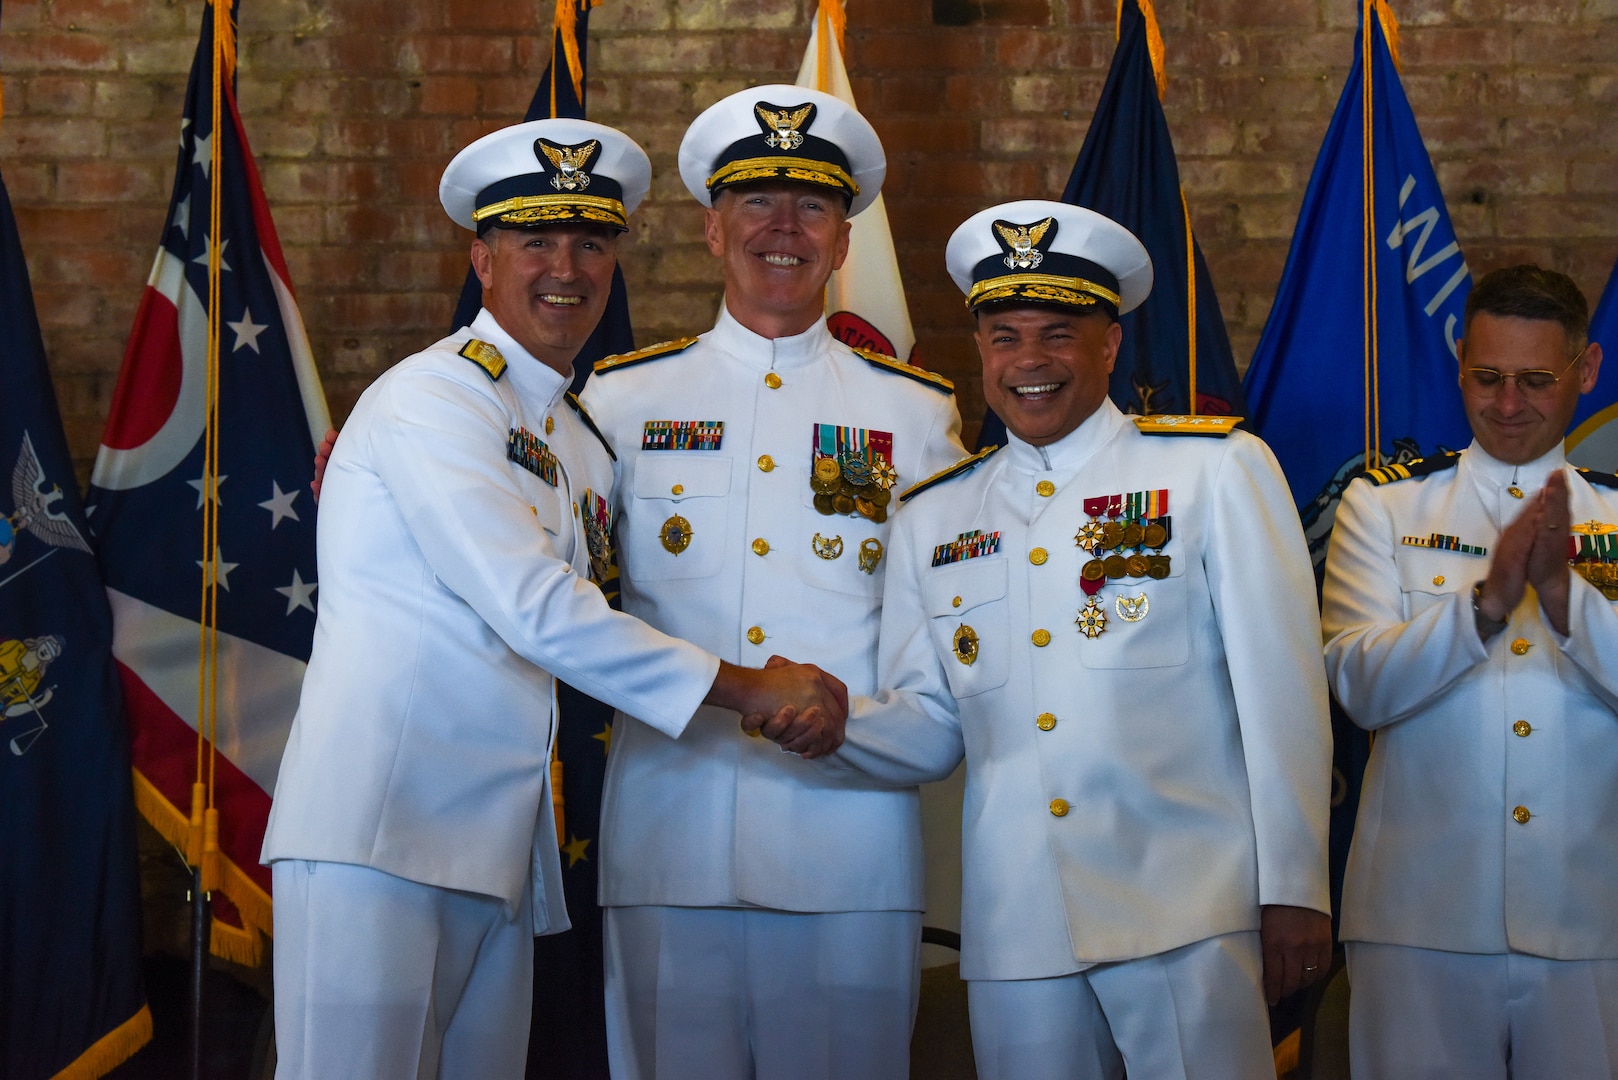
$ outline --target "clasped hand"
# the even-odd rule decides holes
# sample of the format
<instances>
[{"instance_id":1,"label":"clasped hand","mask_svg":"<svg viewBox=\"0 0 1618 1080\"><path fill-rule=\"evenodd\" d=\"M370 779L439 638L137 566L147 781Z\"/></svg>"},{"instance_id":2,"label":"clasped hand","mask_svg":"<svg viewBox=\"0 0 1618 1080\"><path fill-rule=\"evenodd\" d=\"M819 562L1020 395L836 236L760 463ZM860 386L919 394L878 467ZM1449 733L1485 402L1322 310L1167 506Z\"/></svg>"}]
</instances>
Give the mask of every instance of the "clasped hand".
<instances>
[{"instance_id":1,"label":"clasped hand","mask_svg":"<svg viewBox=\"0 0 1618 1080\"><path fill-rule=\"evenodd\" d=\"M1559 470L1551 473L1544 487L1532 497L1519 515L1500 534L1479 603L1479 611L1495 622L1505 621L1532 584L1548 622L1561 635L1567 632L1569 578L1570 498L1565 474Z\"/></svg>"},{"instance_id":2,"label":"clasped hand","mask_svg":"<svg viewBox=\"0 0 1618 1080\"><path fill-rule=\"evenodd\" d=\"M708 702L735 710L742 715L741 726L747 732L760 734L782 747L807 759L820 757L835 751L842 743L848 708L848 690L840 680L812 664L798 664L780 656L771 656L763 669L750 669L723 663Z\"/></svg>"}]
</instances>

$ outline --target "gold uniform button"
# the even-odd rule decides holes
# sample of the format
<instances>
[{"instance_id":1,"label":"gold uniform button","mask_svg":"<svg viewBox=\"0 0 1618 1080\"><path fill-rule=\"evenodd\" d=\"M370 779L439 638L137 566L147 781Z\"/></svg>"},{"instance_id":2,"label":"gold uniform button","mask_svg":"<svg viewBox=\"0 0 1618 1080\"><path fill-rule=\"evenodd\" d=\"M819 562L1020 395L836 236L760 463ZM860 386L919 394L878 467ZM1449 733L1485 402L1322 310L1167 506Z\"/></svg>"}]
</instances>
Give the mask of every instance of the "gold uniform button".
<instances>
[{"instance_id":1,"label":"gold uniform button","mask_svg":"<svg viewBox=\"0 0 1618 1080\"><path fill-rule=\"evenodd\" d=\"M684 489L682 484L674 484L671 488L671 493L677 496L683 494Z\"/></svg>"},{"instance_id":2,"label":"gold uniform button","mask_svg":"<svg viewBox=\"0 0 1618 1080\"><path fill-rule=\"evenodd\" d=\"M1031 636L1032 643L1037 647L1046 647L1050 642L1051 636L1048 630L1042 628L1033 632Z\"/></svg>"},{"instance_id":3,"label":"gold uniform button","mask_svg":"<svg viewBox=\"0 0 1618 1080\"><path fill-rule=\"evenodd\" d=\"M1052 714L1047 712L1039 714L1036 718L1036 725L1042 731L1049 731L1053 730L1057 723L1057 718Z\"/></svg>"},{"instance_id":4,"label":"gold uniform button","mask_svg":"<svg viewBox=\"0 0 1618 1080\"><path fill-rule=\"evenodd\" d=\"M1517 720L1513 726L1513 733L1519 737L1526 737L1530 735L1532 731L1532 727L1530 723L1524 720Z\"/></svg>"},{"instance_id":5,"label":"gold uniform button","mask_svg":"<svg viewBox=\"0 0 1618 1080\"><path fill-rule=\"evenodd\" d=\"M1049 805L1049 809L1051 814L1056 817L1064 817L1069 811L1070 807L1068 802L1059 798L1051 801Z\"/></svg>"},{"instance_id":6,"label":"gold uniform button","mask_svg":"<svg viewBox=\"0 0 1618 1080\"><path fill-rule=\"evenodd\" d=\"M766 473L771 471L776 467L773 459L770 455L766 454L760 456L757 460L757 466L759 470Z\"/></svg>"},{"instance_id":7,"label":"gold uniform button","mask_svg":"<svg viewBox=\"0 0 1618 1080\"><path fill-rule=\"evenodd\" d=\"M1036 486L1036 490L1037 494L1043 497L1049 497L1054 495L1056 489L1054 484L1047 480L1041 480Z\"/></svg>"},{"instance_id":8,"label":"gold uniform button","mask_svg":"<svg viewBox=\"0 0 1618 1080\"><path fill-rule=\"evenodd\" d=\"M1436 586L1441 586L1445 584L1446 578L1442 575L1438 575L1433 578L1433 584Z\"/></svg>"},{"instance_id":9,"label":"gold uniform button","mask_svg":"<svg viewBox=\"0 0 1618 1080\"><path fill-rule=\"evenodd\" d=\"M770 544L763 538L756 538L752 543L751 547L753 552L759 556L764 556L770 551Z\"/></svg>"},{"instance_id":10,"label":"gold uniform button","mask_svg":"<svg viewBox=\"0 0 1618 1080\"><path fill-rule=\"evenodd\" d=\"M1029 561L1034 565L1044 565L1048 559L1048 553L1044 548L1036 547L1029 554Z\"/></svg>"},{"instance_id":11,"label":"gold uniform button","mask_svg":"<svg viewBox=\"0 0 1618 1080\"><path fill-rule=\"evenodd\" d=\"M545 420L544 429L547 434L551 434L554 430L554 419L548 415Z\"/></svg>"},{"instance_id":12,"label":"gold uniform button","mask_svg":"<svg viewBox=\"0 0 1618 1080\"><path fill-rule=\"evenodd\" d=\"M762 737L762 731L754 729L750 729L745 732L749 737L756 738Z\"/></svg>"},{"instance_id":13,"label":"gold uniform button","mask_svg":"<svg viewBox=\"0 0 1618 1080\"><path fill-rule=\"evenodd\" d=\"M1524 494L1522 490L1514 485L1507 488L1507 491L1513 498L1520 499L1524 498Z\"/></svg>"},{"instance_id":14,"label":"gold uniform button","mask_svg":"<svg viewBox=\"0 0 1618 1080\"><path fill-rule=\"evenodd\" d=\"M779 375L773 372L769 372L765 377L765 382L766 386L772 389L780 388L782 381Z\"/></svg>"},{"instance_id":15,"label":"gold uniform button","mask_svg":"<svg viewBox=\"0 0 1618 1080\"><path fill-rule=\"evenodd\" d=\"M1520 824L1525 824L1530 820L1531 815L1528 809L1523 806L1517 806L1512 812L1513 819Z\"/></svg>"},{"instance_id":16,"label":"gold uniform button","mask_svg":"<svg viewBox=\"0 0 1618 1080\"><path fill-rule=\"evenodd\" d=\"M1526 655L1532 647L1532 643L1523 638L1518 638L1512 642L1510 648L1512 653L1518 656Z\"/></svg>"},{"instance_id":17,"label":"gold uniform button","mask_svg":"<svg viewBox=\"0 0 1618 1080\"><path fill-rule=\"evenodd\" d=\"M962 597L956 596L951 600L952 607L957 608L961 606L962 602Z\"/></svg>"},{"instance_id":18,"label":"gold uniform button","mask_svg":"<svg viewBox=\"0 0 1618 1080\"><path fill-rule=\"evenodd\" d=\"M763 643L765 636L764 632L760 626L753 626L746 631L746 636L749 642L755 645L759 645Z\"/></svg>"}]
</instances>

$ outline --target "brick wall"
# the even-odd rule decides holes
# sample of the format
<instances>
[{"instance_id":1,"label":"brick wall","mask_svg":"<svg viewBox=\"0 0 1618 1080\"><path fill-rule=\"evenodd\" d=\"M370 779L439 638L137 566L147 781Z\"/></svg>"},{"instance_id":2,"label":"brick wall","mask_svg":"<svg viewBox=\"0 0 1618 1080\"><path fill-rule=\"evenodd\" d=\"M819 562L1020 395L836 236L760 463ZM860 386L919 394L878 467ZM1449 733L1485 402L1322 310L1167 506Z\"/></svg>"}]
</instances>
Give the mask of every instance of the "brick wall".
<instances>
[{"instance_id":1,"label":"brick wall","mask_svg":"<svg viewBox=\"0 0 1618 1080\"><path fill-rule=\"evenodd\" d=\"M523 113L548 51L549 0L242 0L240 100L333 409L341 418L377 371L445 329L463 271L466 238L436 207L436 177L457 147ZM200 0L8 0L0 27L0 73L5 93L0 162L17 211L70 440L84 476L98 439L132 317L164 218L183 88L200 21ZM889 147L889 206L924 359L961 382L963 414L975 418L981 405L964 314L941 263L947 234L969 213L996 199L1058 194L1082 139L1112 51L1113 0L851 0L847 48L857 96ZM1618 2L1614 0L1394 0L1403 24L1403 77L1474 271L1528 258L1569 271L1594 301L1618 253ZM1355 0L1159 0L1170 78L1166 107L1188 197L1240 363L1246 363L1268 312L1309 172L1351 58ZM717 269L700 242L699 217L673 167L683 125L704 105L751 82L793 79L805 44L813 0L609 0L592 15L590 115L628 130L650 151L657 177L625 257L638 338L646 342L707 327L718 299Z\"/></svg>"}]
</instances>

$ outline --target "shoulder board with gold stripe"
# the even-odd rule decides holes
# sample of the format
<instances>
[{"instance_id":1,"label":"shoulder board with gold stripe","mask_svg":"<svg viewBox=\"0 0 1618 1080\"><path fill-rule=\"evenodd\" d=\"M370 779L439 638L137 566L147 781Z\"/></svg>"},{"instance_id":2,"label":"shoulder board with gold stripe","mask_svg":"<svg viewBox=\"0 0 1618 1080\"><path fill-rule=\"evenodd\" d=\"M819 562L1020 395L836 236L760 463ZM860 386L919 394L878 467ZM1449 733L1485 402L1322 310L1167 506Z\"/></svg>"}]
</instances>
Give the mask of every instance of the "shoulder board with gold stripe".
<instances>
[{"instance_id":1,"label":"shoulder board with gold stripe","mask_svg":"<svg viewBox=\"0 0 1618 1080\"><path fill-rule=\"evenodd\" d=\"M1001 448L997 444L986 448L951 465L929 477L913 485L899 496L899 501L902 503L923 491L933 486L970 471Z\"/></svg>"},{"instance_id":2,"label":"shoulder board with gold stripe","mask_svg":"<svg viewBox=\"0 0 1618 1080\"><path fill-rule=\"evenodd\" d=\"M1378 486L1403 480L1431 475L1455 467L1459 462L1460 454L1448 453L1436 456L1419 458L1405 463L1397 463L1366 470L1364 477L1372 484Z\"/></svg>"},{"instance_id":3,"label":"shoulder board with gold stripe","mask_svg":"<svg viewBox=\"0 0 1618 1080\"><path fill-rule=\"evenodd\" d=\"M605 358L596 362L593 369L595 373L602 374L652 360L676 354L688 348L698 340L694 335L647 346L634 351Z\"/></svg>"},{"instance_id":4,"label":"shoulder board with gold stripe","mask_svg":"<svg viewBox=\"0 0 1618 1080\"><path fill-rule=\"evenodd\" d=\"M933 372L900 361L883 353L857 347L851 347L855 354L874 366L900 374L927 385L947 394L953 394L954 388L952 381Z\"/></svg>"},{"instance_id":5,"label":"shoulder board with gold stripe","mask_svg":"<svg viewBox=\"0 0 1618 1080\"><path fill-rule=\"evenodd\" d=\"M1145 416L1136 415L1131 418L1140 432L1149 435L1185 435L1224 438L1244 419L1242 417L1222 416L1161 414Z\"/></svg>"},{"instance_id":6,"label":"shoulder board with gold stripe","mask_svg":"<svg viewBox=\"0 0 1618 1080\"><path fill-rule=\"evenodd\" d=\"M493 344L475 338L468 341L459 351L459 355L471 361L483 370L492 381L498 381L506 371L507 363L499 349Z\"/></svg>"},{"instance_id":7,"label":"shoulder board with gold stripe","mask_svg":"<svg viewBox=\"0 0 1618 1080\"><path fill-rule=\"evenodd\" d=\"M1594 485L1610 488L1618 488L1618 475L1588 469L1581 467L1576 467L1577 471L1583 479Z\"/></svg>"},{"instance_id":8,"label":"shoulder board with gold stripe","mask_svg":"<svg viewBox=\"0 0 1618 1080\"><path fill-rule=\"evenodd\" d=\"M566 401L584 424L598 439L605 449L610 459L616 461L616 455L605 437L575 394L570 391L564 395Z\"/></svg>"}]
</instances>

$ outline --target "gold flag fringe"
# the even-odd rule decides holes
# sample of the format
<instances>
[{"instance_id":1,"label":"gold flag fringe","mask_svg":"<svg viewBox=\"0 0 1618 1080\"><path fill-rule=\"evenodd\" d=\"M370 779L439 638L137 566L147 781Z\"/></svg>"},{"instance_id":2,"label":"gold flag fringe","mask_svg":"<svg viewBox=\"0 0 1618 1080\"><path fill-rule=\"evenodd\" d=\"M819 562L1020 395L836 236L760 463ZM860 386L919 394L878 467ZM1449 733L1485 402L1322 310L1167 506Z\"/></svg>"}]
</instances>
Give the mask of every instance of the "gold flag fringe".
<instances>
[{"instance_id":1,"label":"gold flag fringe","mask_svg":"<svg viewBox=\"0 0 1618 1080\"><path fill-rule=\"evenodd\" d=\"M148 1006L143 1004L138 1012L95 1042L68 1066L54 1075L53 1080L97 1080L121 1065L153 1038L153 1020Z\"/></svg>"},{"instance_id":2,"label":"gold flag fringe","mask_svg":"<svg viewBox=\"0 0 1618 1080\"><path fill-rule=\"evenodd\" d=\"M1145 22L1148 52L1152 64L1158 95L1160 102L1164 100L1167 82L1164 44L1152 0L1138 0L1138 5ZM1121 34L1122 0L1120 0L1115 21L1115 41Z\"/></svg>"},{"instance_id":3,"label":"gold flag fringe","mask_svg":"<svg viewBox=\"0 0 1618 1080\"><path fill-rule=\"evenodd\" d=\"M602 0L557 0L553 38L561 36L563 51L569 66L574 92L577 99L582 101L584 96L583 74L580 45L577 34L578 15L581 9L587 11L598 5ZM555 78L555 59L553 46L552 67L552 80ZM555 116L555 99L553 90L551 115Z\"/></svg>"}]
</instances>

